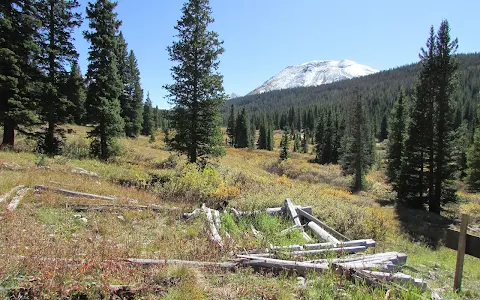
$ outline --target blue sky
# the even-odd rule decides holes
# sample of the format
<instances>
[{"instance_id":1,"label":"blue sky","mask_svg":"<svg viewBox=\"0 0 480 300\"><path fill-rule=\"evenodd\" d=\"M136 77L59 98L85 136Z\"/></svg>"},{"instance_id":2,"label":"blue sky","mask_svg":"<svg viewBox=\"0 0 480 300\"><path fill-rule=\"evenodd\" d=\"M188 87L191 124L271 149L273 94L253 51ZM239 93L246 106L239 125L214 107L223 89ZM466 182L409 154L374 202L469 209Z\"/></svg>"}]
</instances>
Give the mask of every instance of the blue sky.
<instances>
[{"instance_id":1,"label":"blue sky","mask_svg":"<svg viewBox=\"0 0 480 300\"><path fill-rule=\"evenodd\" d=\"M443 18L449 20L451 27L451 35L459 39L459 53L480 52L480 0L415 0L390 1L386 0L341 0L333 1L311 0L210 0L216 22L210 27L219 33L226 51L220 58L220 71L224 76L225 92L245 95L288 66L314 60L334 60L349 59L377 69L384 70L417 61L420 48L424 45L431 25L437 28ZM171 44L176 33L173 27L181 16L182 0L120 0L116 10L123 23L121 28L128 43L137 56L144 92L150 92L152 101L161 108L169 108L166 98L166 91L161 87L167 83L171 83L170 68L172 64L169 59L166 47ZM88 20L84 20L81 30L76 31L76 46L79 53L82 72L86 72L89 44L82 38L81 31L88 28ZM80 0L83 16L88 0Z\"/></svg>"}]
</instances>

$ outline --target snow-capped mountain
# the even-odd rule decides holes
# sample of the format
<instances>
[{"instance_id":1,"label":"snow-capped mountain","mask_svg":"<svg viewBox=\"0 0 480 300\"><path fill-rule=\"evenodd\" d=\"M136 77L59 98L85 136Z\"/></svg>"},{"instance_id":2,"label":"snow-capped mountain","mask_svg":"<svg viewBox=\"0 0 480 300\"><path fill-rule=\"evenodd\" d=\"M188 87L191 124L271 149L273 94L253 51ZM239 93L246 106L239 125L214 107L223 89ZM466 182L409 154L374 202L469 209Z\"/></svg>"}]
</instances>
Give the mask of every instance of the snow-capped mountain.
<instances>
[{"instance_id":1,"label":"snow-capped mountain","mask_svg":"<svg viewBox=\"0 0 480 300\"><path fill-rule=\"evenodd\" d=\"M241 96L235 93L231 93L233 94L228 95L228 100L241 97Z\"/></svg>"},{"instance_id":2,"label":"snow-capped mountain","mask_svg":"<svg viewBox=\"0 0 480 300\"><path fill-rule=\"evenodd\" d=\"M257 94L270 91L298 87L302 87L322 85L345 79L350 79L356 77L368 75L379 72L379 71L368 66L362 65L350 60L343 60L339 61L313 61L294 66L290 66L286 68L278 74L267 81L261 86L254 90L249 94Z\"/></svg>"}]
</instances>

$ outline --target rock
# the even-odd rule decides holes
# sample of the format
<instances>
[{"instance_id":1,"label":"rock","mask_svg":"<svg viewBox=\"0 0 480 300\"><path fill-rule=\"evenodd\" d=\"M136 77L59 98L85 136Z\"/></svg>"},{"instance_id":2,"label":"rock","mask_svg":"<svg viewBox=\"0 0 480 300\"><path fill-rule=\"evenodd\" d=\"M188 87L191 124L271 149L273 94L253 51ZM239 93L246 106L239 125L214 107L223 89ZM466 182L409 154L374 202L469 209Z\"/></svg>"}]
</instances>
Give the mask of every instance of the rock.
<instances>
[{"instance_id":1,"label":"rock","mask_svg":"<svg viewBox=\"0 0 480 300\"><path fill-rule=\"evenodd\" d=\"M78 219L82 218L82 215L78 214L76 214L72 216L76 219Z\"/></svg>"},{"instance_id":2,"label":"rock","mask_svg":"<svg viewBox=\"0 0 480 300\"><path fill-rule=\"evenodd\" d=\"M88 222L87 218L83 217L78 220L82 221L83 223L87 223Z\"/></svg>"},{"instance_id":3,"label":"rock","mask_svg":"<svg viewBox=\"0 0 480 300\"><path fill-rule=\"evenodd\" d=\"M125 221L125 219L122 215L118 215L117 218L122 221Z\"/></svg>"}]
</instances>

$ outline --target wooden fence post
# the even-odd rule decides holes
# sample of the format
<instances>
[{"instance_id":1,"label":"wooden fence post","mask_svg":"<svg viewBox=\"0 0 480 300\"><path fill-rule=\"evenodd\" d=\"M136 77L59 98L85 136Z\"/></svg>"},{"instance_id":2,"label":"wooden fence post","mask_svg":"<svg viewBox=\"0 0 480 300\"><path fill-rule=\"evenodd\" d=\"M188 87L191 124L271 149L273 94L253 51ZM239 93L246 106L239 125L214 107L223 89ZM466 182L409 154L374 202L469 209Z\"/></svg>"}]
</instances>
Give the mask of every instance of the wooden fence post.
<instances>
[{"instance_id":1,"label":"wooden fence post","mask_svg":"<svg viewBox=\"0 0 480 300\"><path fill-rule=\"evenodd\" d=\"M461 285L463 269L465 251L466 247L466 240L468 224L468 220L469 218L467 214L462 214L460 231L458 243L457 255L457 259L455 272L454 283L454 291L458 293L461 289Z\"/></svg>"}]
</instances>

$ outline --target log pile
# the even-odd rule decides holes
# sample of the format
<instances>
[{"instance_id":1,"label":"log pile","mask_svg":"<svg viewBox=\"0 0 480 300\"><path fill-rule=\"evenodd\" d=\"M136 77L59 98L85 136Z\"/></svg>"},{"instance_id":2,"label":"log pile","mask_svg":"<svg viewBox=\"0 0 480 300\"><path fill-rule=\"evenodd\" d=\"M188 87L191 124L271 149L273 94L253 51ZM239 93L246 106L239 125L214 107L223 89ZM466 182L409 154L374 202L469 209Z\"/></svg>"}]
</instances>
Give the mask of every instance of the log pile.
<instances>
[{"instance_id":1,"label":"log pile","mask_svg":"<svg viewBox=\"0 0 480 300\"><path fill-rule=\"evenodd\" d=\"M350 240L314 216L311 207L295 206L290 199L286 199L283 206L253 211L239 211L234 208L229 209L237 220L243 216L250 216L263 213L274 215L283 214L292 220L292 226L280 232L280 234L287 234L293 231L301 231L306 243L302 245L294 245L280 246L272 245L267 249L256 249L245 254L237 254L234 265L227 263L212 263L212 266L223 268L248 267L273 270L277 271L286 270L293 271L299 274L306 274L310 272L323 272L327 270L332 270L341 274L348 274L347 278L357 281L360 280L373 285L381 283L409 284L424 289L426 285L423 280L414 278L408 275L398 272L402 265L406 263L407 256L401 253L393 252L370 254L359 254L377 245L374 239ZM222 240L218 232L221 225L219 212L208 208L203 205L201 209L197 209L190 213L183 214L184 218L196 217L204 211L210 230L210 237L218 246L223 247ZM251 231L257 237L265 237L262 233L255 229L252 224ZM197 262L189 264L208 267L211 263ZM316 256L324 256L328 253L328 258L321 258L310 260ZM310 237L306 230L313 234L317 241Z\"/></svg>"}]
</instances>

